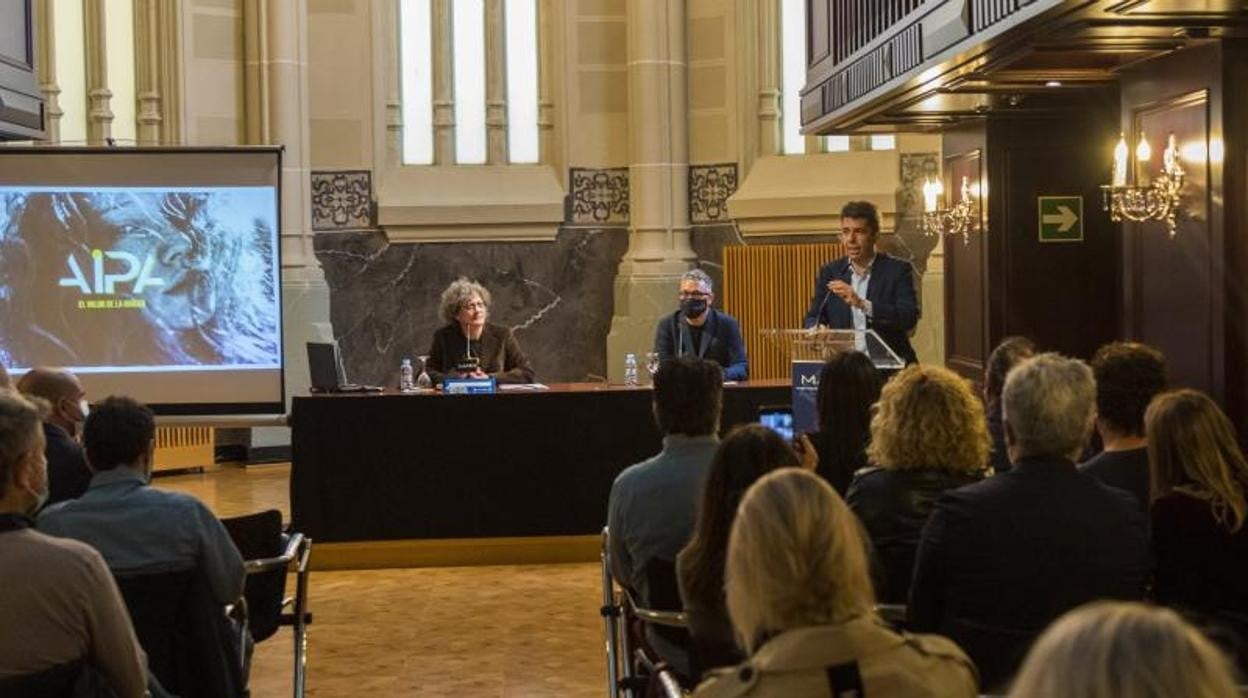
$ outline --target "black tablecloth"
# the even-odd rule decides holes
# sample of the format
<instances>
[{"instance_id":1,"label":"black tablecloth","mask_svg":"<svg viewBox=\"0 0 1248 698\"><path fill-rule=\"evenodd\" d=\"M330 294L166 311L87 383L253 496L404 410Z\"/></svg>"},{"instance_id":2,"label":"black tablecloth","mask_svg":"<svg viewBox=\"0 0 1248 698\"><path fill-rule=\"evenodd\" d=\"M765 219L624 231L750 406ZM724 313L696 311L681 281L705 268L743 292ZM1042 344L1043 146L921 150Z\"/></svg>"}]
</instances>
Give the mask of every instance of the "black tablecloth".
<instances>
[{"instance_id":1,"label":"black tablecloth","mask_svg":"<svg viewBox=\"0 0 1248 698\"><path fill-rule=\"evenodd\" d=\"M662 443L651 413L651 391L644 389L589 389L459 396L435 395L308 396L294 398L291 420L293 455L290 502L294 527L318 541L349 541L416 538L456 538L595 534L604 526L610 485L621 469L658 453ZM755 420L759 406L790 403L789 385L772 383L725 387L722 430Z\"/></svg>"}]
</instances>

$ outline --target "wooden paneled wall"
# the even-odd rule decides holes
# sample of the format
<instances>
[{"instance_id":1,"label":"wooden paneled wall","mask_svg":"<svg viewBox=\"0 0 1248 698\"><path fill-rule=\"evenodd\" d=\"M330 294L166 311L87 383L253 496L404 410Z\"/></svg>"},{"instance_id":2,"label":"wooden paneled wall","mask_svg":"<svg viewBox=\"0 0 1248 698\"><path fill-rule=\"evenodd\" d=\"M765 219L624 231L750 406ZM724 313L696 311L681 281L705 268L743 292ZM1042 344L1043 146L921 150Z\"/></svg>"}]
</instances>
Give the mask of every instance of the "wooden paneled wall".
<instances>
[{"instance_id":1,"label":"wooden paneled wall","mask_svg":"<svg viewBox=\"0 0 1248 698\"><path fill-rule=\"evenodd\" d=\"M724 249L724 277L722 292L722 308L740 322L749 358L751 379L784 378L790 375L789 359L783 348L760 336L760 330L776 328L796 329L801 327L810 302L817 273L823 265L844 254L841 243L762 245L731 246Z\"/></svg>"}]
</instances>

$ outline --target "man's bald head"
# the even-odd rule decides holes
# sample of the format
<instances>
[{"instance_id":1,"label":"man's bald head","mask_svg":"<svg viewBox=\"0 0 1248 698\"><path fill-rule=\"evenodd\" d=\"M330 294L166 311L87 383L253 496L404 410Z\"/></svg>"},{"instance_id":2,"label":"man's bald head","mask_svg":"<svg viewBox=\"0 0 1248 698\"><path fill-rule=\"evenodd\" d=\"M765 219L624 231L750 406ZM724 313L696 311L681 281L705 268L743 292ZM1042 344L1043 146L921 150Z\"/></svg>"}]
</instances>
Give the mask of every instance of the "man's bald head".
<instances>
[{"instance_id":1,"label":"man's bald head","mask_svg":"<svg viewBox=\"0 0 1248 698\"><path fill-rule=\"evenodd\" d=\"M71 372L44 367L36 367L27 372L18 382L17 387L20 393L40 398L54 404L59 400L68 399L77 400L83 391L80 382Z\"/></svg>"},{"instance_id":2,"label":"man's bald head","mask_svg":"<svg viewBox=\"0 0 1248 698\"><path fill-rule=\"evenodd\" d=\"M86 394L77 377L69 371L44 367L36 367L27 372L17 383L17 390L23 394L41 400L47 404L49 408L45 421L59 427L71 435L76 435L81 424L86 418L84 402Z\"/></svg>"}]
</instances>

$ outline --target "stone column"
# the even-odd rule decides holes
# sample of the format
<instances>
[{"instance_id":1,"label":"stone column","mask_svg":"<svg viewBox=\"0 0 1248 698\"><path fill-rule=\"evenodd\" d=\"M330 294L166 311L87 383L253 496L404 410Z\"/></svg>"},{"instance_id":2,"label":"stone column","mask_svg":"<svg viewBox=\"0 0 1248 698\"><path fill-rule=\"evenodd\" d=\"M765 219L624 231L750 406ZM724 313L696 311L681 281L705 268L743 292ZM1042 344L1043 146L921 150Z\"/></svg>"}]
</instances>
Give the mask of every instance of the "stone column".
<instances>
[{"instance_id":1,"label":"stone column","mask_svg":"<svg viewBox=\"0 0 1248 698\"><path fill-rule=\"evenodd\" d=\"M380 4L379 10L382 20L380 26L392 29L384 32L376 40L381 42L383 59L382 63L386 68L383 72L385 95L385 109L384 114L385 134L384 169L396 169L402 165L403 142L403 118L400 79L400 66L398 29L399 23L397 3L385 2ZM381 170L382 166L375 168Z\"/></svg>"},{"instance_id":2,"label":"stone column","mask_svg":"<svg viewBox=\"0 0 1248 698\"><path fill-rule=\"evenodd\" d=\"M53 0L36 0L33 6L36 31L39 37L38 48L38 76L41 92L44 98L45 122L45 138L48 143L58 143L60 139L60 122L63 112L59 105L59 96L61 89L56 78L55 45L55 13Z\"/></svg>"},{"instance_id":3,"label":"stone column","mask_svg":"<svg viewBox=\"0 0 1248 698\"><path fill-rule=\"evenodd\" d=\"M622 378L625 353L643 354L651 349L656 321L676 308L679 276L691 267L696 258L691 245L688 212L688 130L686 28L686 0L627 0L627 16L630 162L630 225L629 248L620 266L615 285L615 311L608 340L608 376L614 380Z\"/></svg>"},{"instance_id":4,"label":"stone column","mask_svg":"<svg viewBox=\"0 0 1248 698\"><path fill-rule=\"evenodd\" d=\"M283 314L287 397L306 392L308 387L305 343L333 337L329 321L329 294L322 270L314 255L311 225L310 163L307 74L307 21L306 0L248 0L244 5L244 40L248 68L245 91L256 103L247 105L247 133L250 144L283 145L281 220ZM289 433L283 429L261 429L256 432L256 445L275 445L289 442Z\"/></svg>"},{"instance_id":5,"label":"stone column","mask_svg":"<svg viewBox=\"0 0 1248 698\"><path fill-rule=\"evenodd\" d=\"M136 90L138 102L137 127L137 141L139 145L155 145L161 142L161 112L160 79L159 22L157 0L135 0L134 11L136 49L135 56Z\"/></svg>"},{"instance_id":6,"label":"stone column","mask_svg":"<svg viewBox=\"0 0 1248 698\"><path fill-rule=\"evenodd\" d=\"M779 154L781 150L780 76L781 72L779 36L780 18L780 0L764 0L758 3L758 42L759 46L757 70L757 114L759 130L758 155L764 157Z\"/></svg>"},{"instance_id":7,"label":"stone column","mask_svg":"<svg viewBox=\"0 0 1248 698\"><path fill-rule=\"evenodd\" d=\"M538 0L538 63L539 69L538 92L539 163L547 165L555 165L554 140L553 136L554 122L553 81L554 71L553 64L555 57L554 43L556 39L557 14L551 6L550 0Z\"/></svg>"},{"instance_id":8,"label":"stone column","mask_svg":"<svg viewBox=\"0 0 1248 698\"><path fill-rule=\"evenodd\" d=\"M112 94L107 85L107 61L106 40L107 32L105 20L106 6L104 0L84 0L84 45L87 97L88 97L87 140L89 144L96 145L103 144L111 135L111 123L114 117L110 107Z\"/></svg>"},{"instance_id":9,"label":"stone column","mask_svg":"<svg viewBox=\"0 0 1248 698\"><path fill-rule=\"evenodd\" d=\"M506 50L505 33L505 16L503 0L484 0L486 39L485 43L486 87L487 165L506 165L508 160Z\"/></svg>"},{"instance_id":10,"label":"stone column","mask_svg":"<svg viewBox=\"0 0 1248 698\"><path fill-rule=\"evenodd\" d=\"M432 0L432 56L434 152L434 165L451 165L455 163L455 124L453 68L453 28L451 0Z\"/></svg>"}]
</instances>

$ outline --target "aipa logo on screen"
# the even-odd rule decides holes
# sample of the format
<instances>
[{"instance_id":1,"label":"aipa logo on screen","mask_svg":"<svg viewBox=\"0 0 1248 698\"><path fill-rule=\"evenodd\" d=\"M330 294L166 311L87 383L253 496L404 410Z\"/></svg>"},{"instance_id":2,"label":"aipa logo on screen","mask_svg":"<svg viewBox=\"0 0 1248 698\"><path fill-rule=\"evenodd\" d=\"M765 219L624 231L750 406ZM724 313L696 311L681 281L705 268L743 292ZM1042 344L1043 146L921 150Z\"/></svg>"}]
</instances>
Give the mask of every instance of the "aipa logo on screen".
<instances>
[{"instance_id":1,"label":"aipa logo on screen","mask_svg":"<svg viewBox=\"0 0 1248 698\"><path fill-rule=\"evenodd\" d=\"M92 260L91 268L93 283L89 282L73 253L67 257L68 268L71 275L60 279L58 284L62 287L76 287L85 295L116 294L118 285L133 283L132 294L140 294L150 287L165 286L164 279L153 275L152 271L156 260L154 255L148 255L141 265L138 257L128 252L115 250L107 251L96 249L91 252ZM120 264L109 264L115 262Z\"/></svg>"}]
</instances>

